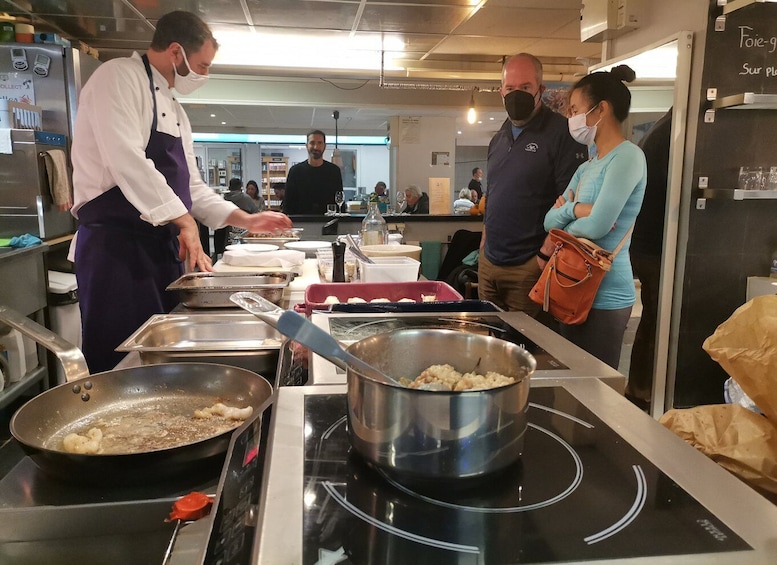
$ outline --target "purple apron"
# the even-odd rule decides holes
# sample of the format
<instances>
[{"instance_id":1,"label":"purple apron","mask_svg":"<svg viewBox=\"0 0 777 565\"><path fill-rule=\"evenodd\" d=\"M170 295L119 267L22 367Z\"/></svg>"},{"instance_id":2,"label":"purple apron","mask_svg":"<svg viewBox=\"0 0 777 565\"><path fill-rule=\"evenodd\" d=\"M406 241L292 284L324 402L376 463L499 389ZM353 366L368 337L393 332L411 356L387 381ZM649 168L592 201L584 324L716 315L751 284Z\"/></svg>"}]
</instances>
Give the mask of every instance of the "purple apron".
<instances>
[{"instance_id":1,"label":"purple apron","mask_svg":"<svg viewBox=\"0 0 777 565\"><path fill-rule=\"evenodd\" d=\"M91 373L112 370L125 354L113 351L119 345L154 314L167 313L178 304L177 293L166 292L165 288L184 273L183 264L178 258L178 228L173 224L154 226L140 219L140 212L128 202L117 185L83 205L79 211L79 223L75 262L82 321L83 352ZM153 103L153 116L150 137L144 152L186 207L191 211L190 176L181 138L157 131L157 103L154 84L148 58L144 54L143 61L149 80Z\"/></svg>"}]
</instances>

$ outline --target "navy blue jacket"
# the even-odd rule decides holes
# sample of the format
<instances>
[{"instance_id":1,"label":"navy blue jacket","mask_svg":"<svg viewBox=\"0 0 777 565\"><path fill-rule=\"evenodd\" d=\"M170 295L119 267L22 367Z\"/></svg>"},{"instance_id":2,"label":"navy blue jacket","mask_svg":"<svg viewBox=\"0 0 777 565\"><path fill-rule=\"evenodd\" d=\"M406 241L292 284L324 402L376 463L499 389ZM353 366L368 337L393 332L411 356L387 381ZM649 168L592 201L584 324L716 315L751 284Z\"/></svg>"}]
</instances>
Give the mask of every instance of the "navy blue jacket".
<instances>
[{"instance_id":1,"label":"navy blue jacket","mask_svg":"<svg viewBox=\"0 0 777 565\"><path fill-rule=\"evenodd\" d=\"M588 152L586 147L574 141L569 134L567 119L543 105L540 112L527 124L517 138L513 139L511 122L507 119L488 145L487 203L484 221L486 232L485 256L494 264L506 266L523 264L538 252L546 235L543 223L545 215L566 187L579 165L587 160Z\"/></svg>"}]
</instances>

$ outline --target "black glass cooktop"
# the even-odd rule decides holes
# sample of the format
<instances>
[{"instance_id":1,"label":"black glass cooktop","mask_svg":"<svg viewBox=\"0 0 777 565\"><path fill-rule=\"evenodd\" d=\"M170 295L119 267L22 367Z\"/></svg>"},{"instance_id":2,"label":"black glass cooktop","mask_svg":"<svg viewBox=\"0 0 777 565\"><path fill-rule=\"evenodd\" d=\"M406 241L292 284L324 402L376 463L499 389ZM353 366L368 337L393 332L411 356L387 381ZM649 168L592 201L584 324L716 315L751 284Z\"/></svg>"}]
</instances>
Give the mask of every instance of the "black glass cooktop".
<instances>
[{"instance_id":1,"label":"black glass cooktop","mask_svg":"<svg viewBox=\"0 0 777 565\"><path fill-rule=\"evenodd\" d=\"M481 564L540 563L649 556L661 556L746 550L751 547L562 388L537 388L530 391L529 425L522 460L508 470L469 484L444 483L422 486L403 486L364 464L350 449L346 433L346 402L344 395L310 395L305 400L306 429L303 564L419 563L436 564Z\"/></svg>"},{"instance_id":2,"label":"black glass cooktop","mask_svg":"<svg viewBox=\"0 0 777 565\"><path fill-rule=\"evenodd\" d=\"M347 343L390 331L401 329L450 329L500 338L521 346L534 356L537 362L537 370L561 370L569 368L515 328L502 320L496 314L468 313L466 314L434 315L411 315L384 317L338 316L329 316L329 332L335 339Z\"/></svg>"}]
</instances>

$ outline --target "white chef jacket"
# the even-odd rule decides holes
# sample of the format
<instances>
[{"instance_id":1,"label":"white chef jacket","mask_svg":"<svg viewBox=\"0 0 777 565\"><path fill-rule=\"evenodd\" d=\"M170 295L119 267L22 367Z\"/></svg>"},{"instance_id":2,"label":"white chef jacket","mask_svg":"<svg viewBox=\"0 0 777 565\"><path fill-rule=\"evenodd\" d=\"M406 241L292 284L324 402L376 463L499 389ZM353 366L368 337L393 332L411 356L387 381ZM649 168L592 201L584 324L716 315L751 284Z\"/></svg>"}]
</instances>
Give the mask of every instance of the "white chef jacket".
<instances>
[{"instance_id":1,"label":"white chef jacket","mask_svg":"<svg viewBox=\"0 0 777 565\"><path fill-rule=\"evenodd\" d=\"M153 104L148 77L140 55L134 52L132 57L114 59L102 64L88 80L80 96L72 146L74 205L71 212L77 218L80 206L118 185L124 196L139 212L142 219L154 225L164 225L187 212L186 207L144 153L152 130ZM157 103L157 130L181 138L189 169L193 216L212 228L225 227L227 218L237 207L224 199L203 182L194 155L190 121L161 73L151 65Z\"/></svg>"}]
</instances>

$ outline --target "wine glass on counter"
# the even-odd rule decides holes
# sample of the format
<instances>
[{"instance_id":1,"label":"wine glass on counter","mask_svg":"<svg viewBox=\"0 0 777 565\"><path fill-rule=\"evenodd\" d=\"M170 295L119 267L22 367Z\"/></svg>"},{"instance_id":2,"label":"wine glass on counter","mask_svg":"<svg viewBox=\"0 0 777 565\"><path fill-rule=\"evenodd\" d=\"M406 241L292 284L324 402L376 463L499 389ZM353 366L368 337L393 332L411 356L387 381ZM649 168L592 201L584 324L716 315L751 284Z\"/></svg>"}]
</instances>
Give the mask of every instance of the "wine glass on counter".
<instances>
[{"instance_id":1,"label":"wine glass on counter","mask_svg":"<svg viewBox=\"0 0 777 565\"><path fill-rule=\"evenodd\" d=\"M404 191L397 190L395 198L396 202L396 213L401 214L405 207L405 195Z\"/></svg>"},{"instance_id":2,"label":"wine glass on counter","mask_svg":"<svg viewBox=\"0 0 777 565\"><path fill-rule=\"evenodd\" d=\"M342 191L337 191L335 194L335 203L337 207L336 210L336 214L337 214L343 211L342 206L344 202L344 192Z\"/></svg>"}]
</instances>

